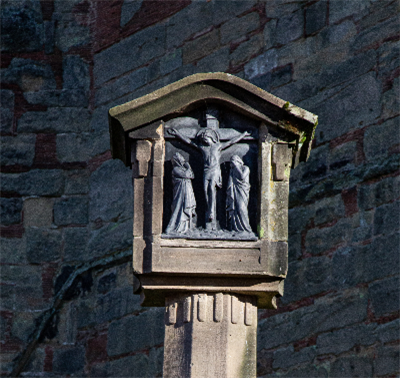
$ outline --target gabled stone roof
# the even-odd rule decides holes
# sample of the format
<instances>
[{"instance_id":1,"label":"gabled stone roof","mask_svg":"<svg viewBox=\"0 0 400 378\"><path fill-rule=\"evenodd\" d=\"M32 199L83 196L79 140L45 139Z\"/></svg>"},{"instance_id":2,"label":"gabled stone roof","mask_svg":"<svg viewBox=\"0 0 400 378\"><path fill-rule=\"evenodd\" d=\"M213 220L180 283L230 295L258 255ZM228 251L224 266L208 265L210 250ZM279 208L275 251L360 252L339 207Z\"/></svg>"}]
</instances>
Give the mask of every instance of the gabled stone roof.
<instances>
[{"instance_id":1,"label":"gabled stone roof","mask_svg":"<svg viewBox=\"0 0 400 378\"><path fill-rule=\"evenodd\" d=\"M307 161L311 147L311 143L318 120L317 116L277 97L234 75L220 72L216 73L201 73L189 76L144 96L121 105L109 109L109 120L111 139L111 148L113 157L123 160L126 165L130 165L130 155L128 139L129 133L157 121L166 121L177 116L181 116L204 103L210 103L219 104L257 120L278 132L289 135L297 145L296 152L298 161Z\"/></svg>"}]
</instances>

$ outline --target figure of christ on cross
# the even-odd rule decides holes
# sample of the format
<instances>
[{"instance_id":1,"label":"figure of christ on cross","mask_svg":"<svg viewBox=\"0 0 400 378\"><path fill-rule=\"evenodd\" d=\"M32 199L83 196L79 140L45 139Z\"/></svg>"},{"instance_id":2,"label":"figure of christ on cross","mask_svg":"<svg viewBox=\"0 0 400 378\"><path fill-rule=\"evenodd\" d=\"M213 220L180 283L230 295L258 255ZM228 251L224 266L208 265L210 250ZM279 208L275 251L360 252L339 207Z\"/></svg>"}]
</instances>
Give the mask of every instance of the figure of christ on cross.
<instances>
[{"instance_id":1,"label":"figure of christ on cross","mask_svg":"<svg viewBox=\"0 0 400 378\"><path fill-rule=\"evenodd\" d=\"M189 138L181 134L177 129L173 128L169 129L170 134L177 137L184 142L201 151L203 158L204 167L203 174L203 184L205 196L207 204L206 217L206 229L209 230L216 231L216 189L222 187L222 181L220 165L221 151L238 142L252 133L247 132L247 131L225 142L221 143L217 131L211 128L207 127L199 131L198 135L200 143L199 144L193 141Z\"/></svg>"}]
</instances>

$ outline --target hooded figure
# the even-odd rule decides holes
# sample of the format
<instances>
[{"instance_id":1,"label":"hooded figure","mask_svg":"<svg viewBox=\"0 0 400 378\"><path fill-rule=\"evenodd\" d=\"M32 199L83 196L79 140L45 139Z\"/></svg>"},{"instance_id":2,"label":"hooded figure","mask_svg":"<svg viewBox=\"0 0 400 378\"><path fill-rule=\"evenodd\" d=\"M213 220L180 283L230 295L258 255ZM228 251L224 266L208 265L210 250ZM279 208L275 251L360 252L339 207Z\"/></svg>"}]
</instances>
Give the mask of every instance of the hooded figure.
<instances>
[{"instance_id":1,"label":"hooded figure","mask_svg":"<svg viewBox=\"0 0 400 378\"><path fill-rule=\"evenodd\" d=\"M173 191L172 214L171 218L165 232L166 234L177 233L184 233L193 228L192 219L196 214L195 209L197 208L191 181L195 177L189 164L180 153L176 152L171 160L174 167L172 173Z\"/></svg>"},{"instance_id":2,"label":"hooded figure","mask_svg":"<svg viewBox=\"0 0 400 378\"><path fill-rule=\"evenodd\" d=\"M231 169L228 183L226 205L227 205L228 221L231 227L230 227L232 231L243 232L252 232L249 222L248 213L249 192L250 190L249 177L250 169L246 166L238 155L232 155L230 162Z\"/></svg>"}]
</instances>

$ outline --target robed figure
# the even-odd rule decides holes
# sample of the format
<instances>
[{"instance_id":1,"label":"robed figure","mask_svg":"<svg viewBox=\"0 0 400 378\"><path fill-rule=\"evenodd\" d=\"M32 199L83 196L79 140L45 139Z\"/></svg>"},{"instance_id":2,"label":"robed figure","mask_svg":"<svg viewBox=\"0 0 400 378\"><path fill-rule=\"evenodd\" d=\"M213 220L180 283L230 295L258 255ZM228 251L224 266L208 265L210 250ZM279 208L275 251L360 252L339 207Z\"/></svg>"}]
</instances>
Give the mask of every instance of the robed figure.
<instances>
[{"instance_id":1,"label":"robed figure","mask_svg":"<svg viewBox=\"0 0 400 378\"><path fill-rule=\"evenodd\" d=\"M241 158L237 155L232 155L230 162L230 174L228 183L226 205L227 205L228 221L231 227L230 227L232 231L241 232L252 232L249 222L248 212L249 194L250 189L249 178L250 169L243 163Z\"/></svg>"},{"instance_id":2,"label":"robed figure","mask_svg":"<svg viewBox=\"0 0 400 378\"><path fill-rule=\"evenodd\" d=\"M195 216L196 203L191 181L195 177L189 164L180 153L176 152L171 160L173 165L172 175L173 189L172 215L166 230L166 234L185 233L193 227L193 219Z\"/></svg>"}]
</instances>

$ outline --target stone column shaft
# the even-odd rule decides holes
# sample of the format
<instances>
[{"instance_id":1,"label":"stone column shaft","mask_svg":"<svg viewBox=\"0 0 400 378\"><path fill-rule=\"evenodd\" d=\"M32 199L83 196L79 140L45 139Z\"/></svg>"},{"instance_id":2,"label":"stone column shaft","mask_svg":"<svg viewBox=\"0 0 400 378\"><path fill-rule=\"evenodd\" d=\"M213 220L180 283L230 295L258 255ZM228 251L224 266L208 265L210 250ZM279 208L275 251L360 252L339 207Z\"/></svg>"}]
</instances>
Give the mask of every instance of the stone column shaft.
<instances>
[{"instance_id":1,"label":"stone column shaft","mask_svg":"<svg viewBox=\"0 0 400 378\"><path fill-rule=\"evenodd\" d=\"M166 297L165 320L164 366L164 378L190 377L195 378L215 378L256 377L256 358L257 314L256 297L221 293L202 293L189 295L184 293Z\"/></svg>"}]
</instances>

